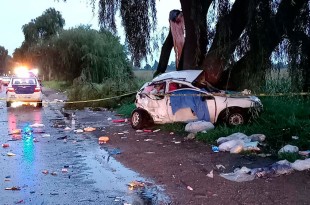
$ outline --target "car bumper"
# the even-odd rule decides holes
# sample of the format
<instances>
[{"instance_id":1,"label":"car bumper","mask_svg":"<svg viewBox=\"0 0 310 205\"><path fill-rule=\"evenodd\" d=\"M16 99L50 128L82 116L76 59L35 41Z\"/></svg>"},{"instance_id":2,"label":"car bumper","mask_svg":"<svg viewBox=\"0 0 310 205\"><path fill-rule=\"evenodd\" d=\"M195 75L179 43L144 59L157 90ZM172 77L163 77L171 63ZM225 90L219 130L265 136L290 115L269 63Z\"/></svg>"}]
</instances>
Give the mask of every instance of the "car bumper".
<instances>
[{"instance_id":1,"label":"car bumper","mask_svg":"<svg viewBox=\"0 0 310 205\"><path fill-rule=\"evenodd\" d=\"M7 94L7 96L6 101L9 102L41 102L42 100L42 94L40 93L34 93L32 94Z\"/></svg>"}]
</instances>

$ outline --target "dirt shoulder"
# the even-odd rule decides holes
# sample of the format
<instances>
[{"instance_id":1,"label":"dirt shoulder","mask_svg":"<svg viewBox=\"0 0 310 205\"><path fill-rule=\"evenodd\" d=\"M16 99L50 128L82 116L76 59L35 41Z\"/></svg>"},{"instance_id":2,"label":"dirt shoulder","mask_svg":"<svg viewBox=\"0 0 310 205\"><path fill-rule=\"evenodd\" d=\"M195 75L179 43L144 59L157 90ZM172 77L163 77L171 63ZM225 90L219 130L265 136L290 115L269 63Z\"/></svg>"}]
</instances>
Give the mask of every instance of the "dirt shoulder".
<instances>
[{"instance_id":1,"label":"dirt shoulder","mask_svg":"<svg viewBox=\"0 0 310 205\"><path fill-rule=\"evenodd\" d=\"M164 187L171 198L171 204L310 204L310 199L308 196L310 189L310 171L297 172L296 171L289 175L284 175L272 178L256 179L252 181L239 183L227 180L219 176L219 174L233 171L236 168L244 166L251 168L268 166L275 161L269 158L253 157L250 158L242 155L225 153L221 152L217 153L212 152L211 146L195 140L189 141L183 141L184 136L162 131L154 133L143 132L139 133L132 129L128 122L118 123L113 123L111 119L118 119L114 112L106 111L94 111L85 110L76 112L78 123L83 124L89 124L103 129L94 133L98 137L105 135L111 137L108 145L120 149L122 153L114 157L126 166L136 171L145 177L154 179L155 182ZM207 176L213 169L213 179ZM223 165L225 169L222 168L218 169L216 165ZM51 93L49 99L54 96Z\"/></svg>"}]
</instances>

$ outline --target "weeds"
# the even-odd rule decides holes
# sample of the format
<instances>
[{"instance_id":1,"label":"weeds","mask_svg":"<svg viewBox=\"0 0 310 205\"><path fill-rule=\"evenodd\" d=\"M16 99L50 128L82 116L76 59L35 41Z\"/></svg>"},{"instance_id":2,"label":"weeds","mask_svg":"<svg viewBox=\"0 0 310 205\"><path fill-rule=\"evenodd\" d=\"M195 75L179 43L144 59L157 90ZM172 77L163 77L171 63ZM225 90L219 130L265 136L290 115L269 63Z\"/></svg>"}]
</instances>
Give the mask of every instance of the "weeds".
<instances>
[{"instance_id":1,"label":"weeds","mask_svg":"<svg viewBox=\"0 0 310 205\"><path fill-rule=\"evenodd\" d=\"M63 81L46 81L42 82L43 86L46 87L59 91L64 91L68 89L71 85L69 82Z\"/></svg>"}]
</instances>

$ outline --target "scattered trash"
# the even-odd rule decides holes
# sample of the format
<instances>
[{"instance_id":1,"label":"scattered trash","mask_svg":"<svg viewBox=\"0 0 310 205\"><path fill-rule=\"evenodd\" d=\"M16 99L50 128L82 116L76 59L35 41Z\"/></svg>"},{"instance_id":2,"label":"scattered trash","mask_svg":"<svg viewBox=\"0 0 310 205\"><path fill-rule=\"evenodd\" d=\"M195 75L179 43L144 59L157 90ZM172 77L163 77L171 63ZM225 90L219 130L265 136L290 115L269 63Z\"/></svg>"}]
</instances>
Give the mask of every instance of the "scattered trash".
<instances>
[{"instance_id":1,"label":"scattered trash","mask_svg":"<svg viewBox=\"0 0 310 205\"><path fill-rule=\"evenodd\" d=\"M21 201L16 201L15 204L20 204L24 202L24 200L19 200Z\"/></svg>"},{"instance_id":2,"label":"scattered trash","mask_svg":"<svg viewBox=\"0 0 310 205\"><path fill-rule=\"evenodd\" d=\"M111 121L114 123L117 123L126 122L129 120L127 119L116 119Z\"/></svg>"},{"instance_id":3,"label":"scattered trash","mask_svg":"<svg viewBox=\"0 0 310 205\"><path fill-rule=\"evenodd\" d=\"M187 189L191 191L193 191L193 188L189 186L187 186Z\"/></svg>"},{"instance_id":4,"label":"scattered trash","mask_svg":"<svg viewBox=\"0 0 310 205\"><path fill-rule=\"evenodd\" d=\"M174 135L174 132L171 132L168 134L173 135Z\"/></svg>"},{"instance_id":5,"label":"scattered trash","mask_svg":"<svg viewBox=\"0 0 310 205\"><path fill-rule=\"evenodd\" d=\"M212 151L216 153L219 152L219 147L217 146L212 145Z\"/></svg>"},{"instance_id":6,"label":"scattered trash","mask_svg":"<svg viewBox=\"0 0 310 205\"><path fill-rule=\"evenodd\" d=\"M85 132L81 129L78 129L73 131L76 133L81 133Z\"/></svg>"},{"instance_id":7,"label":"scattered trash","mask_svg":"<svg viewBox=\"0 0 310 205\"><path fill-rule=\"evenodd\" d=\"M147 133L152 132L152 130L144 129L143 132L149 132Z\"/></svg>"},{"instance_id":8,"label":"scattered trash","mask_svg":"<svg viewBox=\"0 0 310 205\"><path fill-rule=\"evenodd\" d=\"M137 133L139 133L143 132L143 130L136 130Z\"/></svg>"},{"instance_id":9,"label":"scattered trash","mask_svg":"<svg viewBox=\"0 0 310 205\"><path fill-rule=\"evenodd\" d=\"M128 184L128 185L130 189L139 188L143 187L146 185L142 182L138 181L133 181Z\"/></svg>"},{"instance_id":10,"label":"scattered trash","mask_svg":"<svg viewBox=\"0 0 310 205\"><path fill-rule=\"evenodd\" d=\"M213 170L212 170L206 175L210 178L213 178L214 177L213 172Z\"/></svg>"},{"instance_id":11,"label":"scattered trash","mask_svg":"<svg viewBox=\"0 0 310 205\"><path fill-rule=\"evenodd\" d=\"M144 139L144 141L148 142L151 141L155 141L152 139Z\"/></svg>"},{"instance_id":12,"label":"scattered trash","mask_svg":"<svg viewBox=\"0 0 310 205\"><path fill-rule=\"evenodd\" d=\"M52 172L51 175L53 176L57 176L57 172Z\"/></svg>"},{"instance_id":13,"label":"scattered trash","mask_svg":"<svg viewBox=\"0 0 310 205\"><path fill-rule=\"evenodd\" d=\"M65 127L64 130L67 131L71 130L71 128L69 127Z\"/></svg>"},{"instance_id":14,"label":"scattered trash","mask_svg":"<svg viewBox=\"0 0 310 205\"><path fill-rule=\"evenodd\" d=\"M21 190L20 187L16 186L11 187L5 188L5 190L13 190L13 191L17 190Z\"/></svg>"},{"instance_id":15,"label":"scattered trash","mask_svg":"<svg viewBox=\"0 0 310 205\"><path fill-rule=\"evenodd\" d=\"M61 173L67 173L68 171L68 169L64 168L63 167L61 171L63 172Z\"/></svg>"},{"instance_id":16,"label":"scattered trash","mask_svg":"<svg viewBox=\"0 0 310 205\"><path fill-rule=\"evenodd\" d=\"M120 135L124 135L124 133L122 132L116 134Z\"/></svg>"},{"instance_id":17,"label":"scattered trash","mask_svg":"<svg viewBox=\"0 0 310 205\"><path fill-rule=\"evenodd\" d=\"M42 173L46 175L50 172L47 170L43 170Z\"/></svg>"},{"instance_id":18,"label":"scattered trash","mask_svg":"<svg viewBox=\"0 0 310 205\"><path fill-rule=\"evenodd\" d=\"M64 137L58 137L57 140L63 140L67 139L67 136L62 136Z\"/></svg>"},{"instance_id":19,"label":"scattered trash","mask_svg":"<svg viewBox=\"0 0 310 205\"><path fill-rule=\"evenodd\" d=\"M278 152L278 154L285 153L296 153L300 150L299 149L297 146L289 145L285 145L285 146L281 148Z\"/></svg>"},{"instance_id":20,"label":"scattered trash","mask_svg":"<svg viewBox=\"0 0 310 205\"><path fill-rule=\"evenodd\" d=\"M308 157L309 157L310 153L310 150L305 150L307 151L299 151L298 153L303 156Z\"/></svg>"},{"instance_id":21,"label":"scattered trash","mask_svg":"<svg viewBox=\"0 0 310 205\"><path fill-rule=\"evenodd\" d=\"M2 144L2 147L5 148L9 147L9 144Z\"/></svg>"},{"instance_id":22,"label":"scattered trash","mask_svg":"<svg viewBox=\"0 0 310 205\"><path fill-rule=\"evenodd\" d=\"M297 160L293 163L291 163L292 168L296 170L301 171L308 169L310 169L310 158L303 160Z\"/></svg>"},{"instance_id":23,"label":"scattered trash","mask_svg":"<svg viewBox=\"0 0 310 205\"><path fill-rule=\"evenodd\" d=\"M21 131L23 130L19 129L14 129L11 134L21 134Z\"/></svg>"},{"instance_id":24,"label":"scattered trash","mask_svg":"<svg viewBox=\"0 0 310 205\"><path fill-rule=\"evenodd\" d=\"M192 122L188 123L185 127L185 131L187 132L194 133L205 131L209 131L208 130L214 129L214 125L210 122L204 121L194 121L196 122Z\"/></svg>"},{"instance_id":25,"label":"scattered trash","mask_svg":"<svg viewBox=\"0 0 310 205\"><path fill-rule=\"evenodd\" d=\"M35 128L41 128L46 126L43 124L35 123L31 125L30 126L30 127Z\"/></svg>"},{"instance_id":26,"label":"scattered trash","mask_svg":"<svg viewBox=\"0 0 310 205\"><path fill-rule=\"evenodd\" d=\"M155 154L155 152L144 152L147 154Z\"/></svg>"},{"instance_id":27,"label":"scattered trash","mask_svg":"<svg viewBox=\"0 0 310 205\"><path fill-rule=\"evenodd\" d=\"M241 169L239 168L235 169L234 172L230 173L221 173L220 176L228 180L237 182L241 182L250 181L254 180L255 176L256 175L251 175L251 169L249 169L246 167L242 167Z\"/></svg>"},{"instance_id":28,"label":"scattered trash","mask_svg":"<svg viewBox=\"0 0 310 205\"><path fill-rule=\"evenodd\" d=\"M266 136L262 134L254 134L250 136L248 136L242 133L235 133L225 137L221 137L216 141L219 145L219 150L222 151L228 151L231 153L239 153L243 151L260 151L260 149L258 146L259 142L261 142L265 140Z\"/></svg>"},{"instance_id":29,"label":"scattered trash","mask_svg":"<svg viewBox=\"0 0 310 205\"><path fill-rule=\"evenodd\" d=\"M292 136L292 139L297 140L300 138L297 136Z\"/></svg>"},{"instance_id":30,"label":"scattered trash","mask_svg":"<svg viewBox=\"0 0 310 205\"><path fill-rule=\"evenodd\" d=\"M42 134L43 139L44 138L52 136L49 134Z\"/></svg>"},{"instance_id":31,"label":"scattered trash","mask_svg":"<svg viewBox=\"0 0 310 205\"><path fill-rule=\"evenodd\" d=\"M175 144L180 144L182 142L180 141L174 141Z\"/></svg>"},{"instance_id":32,"label":"scattered trash","mask_svg":"<svg viewBox=\"0 0 310 205\"><path fill-rule=\"evenodd\" d=\"M196 135L196 133L189 133L185 138L184 136L184 140L191 140L195 139Z\"/></svg>"},{"instance_id":33,"label":"scattered trash","mask_svg":"<svg viewBox=\"0 0 310 205\"><path fill-rule=\"evenodd\" d=\"M257 154L257 156L262 157L270 157L271 155L272 154L259 153L261 154Z\"/></svg>"},{"instance_id":34,"label":"scattered trash","mask_svg":"<svg viewBox=\"0 0 310 205\"><path fill-rule=\"evenodd\" d=\"M111 121L113 119L110 117L106 120Z\"/></svg>"},{"instance_id":35,"label":"scattered trash","mask_svg":"<svg viewBox=\"0 0 310 205\"><path fill-rule=\"evenodd\" d=\"M88 127L84 128L84 131L87 132L91 132L96 130L96 128L92 127Z\"/></svg>"},{"instance_id":36,"label":"scattered trash","mask_svg":"<svg viewBox=\"0 0 310 205\"><path fill-rule=\"evenodd\" d=\"M7 156L15 156L17 155L11 152L9 152L8 151Z\"/></svg>"},{"instance_id":37,"label":"scattered trash","mask_svg":"<svg viewBox=\"0 0 310 205\"><path fill-rule=\"evenodd\" d=\"M159 132L160 130L161 129L157 129L152 132Z\"/></svg>"},{"instance_id":38,"label":"scattered trash","mask_svg":"<svg viewBox=\"0 0 310 205\"><path fill-rule=\"evenodd\" d=\"M226 169L225 166L224 166L221 164L217 165L216 164L217 169L222 169L220 168L225 169Z\"/></svg>"},{"instance_id":39,"label":"scattered trash","mask_svg":"<svg viewBox=\"0 0 310 205\"><path fill-rule=\"evenodd\" d=\"M104 144L108 142L109 141L109 137L105 136L101 136L103 137L99 137L98 142L99 140L99 144Z\"/></svg>"}]
</instances>

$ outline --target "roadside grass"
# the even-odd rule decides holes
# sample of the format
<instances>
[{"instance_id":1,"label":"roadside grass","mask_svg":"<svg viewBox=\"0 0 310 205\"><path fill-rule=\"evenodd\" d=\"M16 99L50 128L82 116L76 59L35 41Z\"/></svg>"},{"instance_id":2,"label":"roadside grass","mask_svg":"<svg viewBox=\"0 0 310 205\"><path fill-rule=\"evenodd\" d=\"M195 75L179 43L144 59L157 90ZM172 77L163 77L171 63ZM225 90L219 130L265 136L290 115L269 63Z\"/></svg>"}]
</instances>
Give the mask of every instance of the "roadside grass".
<instances>
[{"instance_id":1,"label":"roadside grass","mask_svg":"<svg viewBox=\"0 0 310 205\"><path fill-rule=\"evenodd\" d=\"M46 87L59 91L64 91L68 89L71 85L69 82L63 81L43 81L42 83L44 87Z\"/></svg>"},{"instance_id":2,"label":"roadside grass","mask_svg":"<svg viewBox=\"0 0 310 205\"><path fill-rule=\"evenodd\" d=\"M216 140L220 137L224 137L237 132L241 132L247 135L256 134L265 134L266 138L265 145L262 152L270 153L275 156L280 148L288 144L294 145L298 146L300 150L306 150L310 149L310 97L283 96L281 97L260 97L264 106L264 110L261 114L259 118L245 125L233 127L229 127L225 125L217 125L215 129L207 132L208 133L197 133L197 139L207 143L216 145ZM184 128L186 124L180 123L175 123L171 124L160 125L161 130L171 131L181 133L185 133ZM129 117L131 112L135 108L134 104L127 104L117 109L117 112L126 116ZM299 139L293 139L292 136L297 136Z\"/></svg>"},{"instance_id":3,"label":"roadside grass","mask_svg":"<svg viewBox=\"0 0 310 205\"><path fill-rule=\"evenodd\" d=\"M123 81L122 82L110 79L107 79L104 83L100 84L91 83L83 84L76 85L71 87L68 91L68 97L69 101L77 103L66 104L66 109L82 109L86 107L101 107L110 109L111 108L115 108L120 106L126 104L134 102L136 91L140 87L141 83L138 81L133 80ZM129 95L122 96L126 94Z\"/></svg>"}]
</instances>

